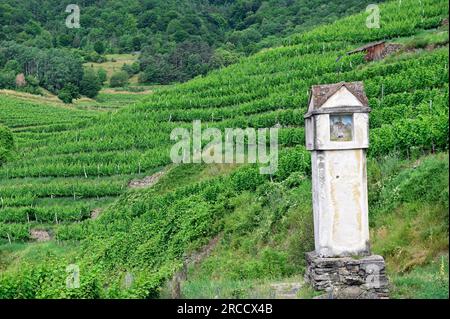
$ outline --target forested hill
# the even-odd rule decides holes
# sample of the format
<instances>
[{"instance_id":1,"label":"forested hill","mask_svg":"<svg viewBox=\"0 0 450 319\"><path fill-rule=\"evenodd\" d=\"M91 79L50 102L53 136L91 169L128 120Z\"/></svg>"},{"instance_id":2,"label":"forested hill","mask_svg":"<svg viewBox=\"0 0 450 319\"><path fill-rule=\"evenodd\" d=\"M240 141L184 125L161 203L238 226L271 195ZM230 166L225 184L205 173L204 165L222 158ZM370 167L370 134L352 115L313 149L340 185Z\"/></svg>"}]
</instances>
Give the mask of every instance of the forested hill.
<instances>
[{"instance_id":1,"label":"forested hill","mask_svg":"<svg viewBox=\"0 0 450 319\"><path fill-rule=\"evenodd\" d=\"M280 43L282 38L288 35L302 31L312 26L333 21L339 17L360 11L368 4L381 1L357 0L340 1L336 0L141 0L122 1L118 0L85 0L76 2L80 8L80 28L68 29L65 24L66 18L70 14L65 12L66 6L74 1L46 0L0 0L0 41L5 40L13 41L33 47L46 48L65 47L79 50L87 61L101 61L103 53L124 53L138 51L142 52L139 67L142 82L164 83L183 81L213 69L236 62L240 56L254 53L265 47L272 47Z\"/></svg>"}]
</instances>

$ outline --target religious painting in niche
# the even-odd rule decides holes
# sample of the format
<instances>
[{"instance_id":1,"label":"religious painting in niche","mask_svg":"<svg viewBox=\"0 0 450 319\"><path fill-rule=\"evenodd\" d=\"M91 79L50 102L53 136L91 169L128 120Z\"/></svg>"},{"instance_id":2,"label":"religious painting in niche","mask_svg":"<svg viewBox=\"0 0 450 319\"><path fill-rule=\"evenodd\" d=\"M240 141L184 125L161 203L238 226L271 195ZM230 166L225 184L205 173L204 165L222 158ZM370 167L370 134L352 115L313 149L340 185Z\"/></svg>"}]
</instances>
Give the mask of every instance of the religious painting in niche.
<instances>
[{"instance_id":1,"label":"religious painting in niche","mask_svg":"<svg viewBox=\"0 0 450 319\"><path fill-rule=\"evenodd\" d=\"M330 141L352 141L353 135L353 115L330 115Z\"/></svg>"}]
</instances>

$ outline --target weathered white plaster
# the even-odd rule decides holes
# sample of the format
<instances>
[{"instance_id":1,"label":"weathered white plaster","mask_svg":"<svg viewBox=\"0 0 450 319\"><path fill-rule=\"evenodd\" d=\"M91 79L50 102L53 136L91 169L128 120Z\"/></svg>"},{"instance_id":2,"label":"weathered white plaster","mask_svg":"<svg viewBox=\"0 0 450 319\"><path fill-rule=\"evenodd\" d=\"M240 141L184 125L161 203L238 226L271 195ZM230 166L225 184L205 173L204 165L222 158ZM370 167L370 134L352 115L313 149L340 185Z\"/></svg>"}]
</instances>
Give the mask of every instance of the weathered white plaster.
<instances>
[{"instance_id":1,"label":"weathered white plaster","mask_svg":"<svg viewBox=\"0 0 450 319\"><path fill-rule=\"evenodd\" d=\"M357 106L361 107L363 106L361 102L344 86L343 86L324 103L321 107L322 108L331 108L345 106Z\"/></svg>"},{"instance_id":2,"label":"weathered white plaster","mask_svg":"<svg viewBox=\"0 0 450 319\"><path fill-rule=\"evenodd\" d=\"M316 251L319 255L328 257L367 254L369 249L368 245L369 239L366 173L366 165L365 150L361 149L353 150L313 151L312 156L313 206L314 213L315 243Z\"/></svg>"},{"instance_id":3,"label":"weathered white plaster","mask_svg":"<svg viewBox=\"0 0 450 319\"><path fill-rule=\"evenodd\" d=\"M366 150L369 145L369 136L368 132L369 122L368 112L371 110L365 105L344 86L325 101L318 111L314 113L314 105L310 104L310 109L305 121L306 147L312 151L312 173L315 248L317 255L325 257L333 257L369 254L369 232L366 163ZM332 141L330 132L333 131L333 136L344 130L347 138L351 127L351 140L344 141L340 135L338 141ZM330 121L330 115L338 116L335 124L331 130ZM347 116L347 121L341 120L343 116ZM350 119L353 123L349 127Z\"/></svg>"}]
</instances>

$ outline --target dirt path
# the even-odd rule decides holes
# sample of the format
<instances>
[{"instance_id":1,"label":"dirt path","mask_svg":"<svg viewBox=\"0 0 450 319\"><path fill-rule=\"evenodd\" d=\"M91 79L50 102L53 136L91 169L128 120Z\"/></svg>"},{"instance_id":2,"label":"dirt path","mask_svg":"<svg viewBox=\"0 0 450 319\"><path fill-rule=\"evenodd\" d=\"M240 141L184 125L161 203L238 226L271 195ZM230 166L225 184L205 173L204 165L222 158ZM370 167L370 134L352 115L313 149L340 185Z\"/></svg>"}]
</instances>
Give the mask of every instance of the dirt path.
<instances>
[{"instance_id":1,"label":"dirt path","mask_svg":"<svg viewBox=\"0 0 450 319\"><path fill-rule=\"evenodd\" d=\"M93 220L97 219L99 216L103 211L103 209L101 208L96 208L91 211L90 219L91 218Z\"/></svg>"},{"instance_id":2,"label":"dirt path","mask_svg":"<svg viewBox=\"0 0 450 319\"><path fill-rule=\"evenodd\" d=\"M171 295L172 299L181 299L181 283L187 280L187 274L188 266L192 266L196 267L201 261L210 255L213 250L217 245L222 237L221 233L210 240L208 244L204 246L199 250L190 254L190 255L185 258L182 269L175 273L170 284L171 290Z\"/></svg>"},{"instance_id":3,"label":"dirt path","mask_svg":"<svg viewBox=\"0 0 450 319\"><path fill-rule=\"evenodd\" d=\"M30 232L30 238L38 242L42 242L49 241L53 238L47 230L37 229L31 229Z\"/></svg>"},{"instance_id":4,"label":"dirt path","mask_svg":"<svg viewBox=\"0 0 450 319\"><path fill-rule=\"evenodd\" d=\"M132 189L150 187L157 183L160 179L166 172L167 171L163 170L152 175L144 177L143 179L135 179L129 182L128 187Z\"/></svg>"}]
</instances>

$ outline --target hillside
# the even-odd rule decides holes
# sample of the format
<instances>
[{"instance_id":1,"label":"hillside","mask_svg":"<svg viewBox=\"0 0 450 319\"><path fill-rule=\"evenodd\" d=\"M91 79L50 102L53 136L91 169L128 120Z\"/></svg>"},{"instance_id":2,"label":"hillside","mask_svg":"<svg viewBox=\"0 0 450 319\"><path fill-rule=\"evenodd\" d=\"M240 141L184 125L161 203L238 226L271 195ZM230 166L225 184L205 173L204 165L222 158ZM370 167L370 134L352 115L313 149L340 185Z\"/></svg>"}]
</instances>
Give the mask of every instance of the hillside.
<instances>
[{"instance_id":1,"label":"hillside","mask_svg":"<svg viewBox=\"0 0 450 319\"><path fill-rule=\"evenodd\" d=\"M304 148L304 116L310 85L346 81L363 81L372 110L369 157L369 197L373 250L386 256L395 297L448 297L448 222L448 27L441 27L442 18L448 17L448 3L441 0L391 1L381 5L382 28L373 30L365 27L366 13L362 12L290 37L283 47L265 50L208 75L155 92L136 103L112 112L89 109L77 109L26 101L0 95L0 123L12 129L17 151L0 170L0 241L0 297L40 298L69 297L97 298L152 298L164 295L164 288L186 259L213 240L212 251L195 265L188 265L188 282L183 284L182 293L188 297L213 297L219 292L220 296L245 297L256 286L264 288L269 282L301 277L304 270L304 253L312 249L312 219L309 153ZM260 175L254 165L173 165L170 160L170 132L177 127L192 128L192 120L201 120L204 127L280 127L279 142L281 146L278 171L272 176ZM382 61L366 62L362 54L346 56L346 52L368 42L382 39L405 46ZM164 176L152 188L128 189L130 180L151 175L164 170ZM65 289L66 267L74 263L80 267L81 289ZM32 230L44 230L52 239L47 242L31 242ZM132 275L132 284L123 286L128 273Z\"/></svg>"},{"instance_id":2,"label":"hillside","mask_svg":"<svg viewBox=\"0 0 450 319\"><path fill-rule=\"evenodd\" d=\"M0 5L0 20L2 24L0 31L0 42L7 40L38 49L47 50L51 48L70 49L74 54L81 55L86 62L104 62L109 56L104 54L131 53L140 54L139 62L134 68L134 73L140 73L139 78L141 82L164 84L172 82L181 82L214 69L236 62L241 56L254 53L265 47L279 45L283 37L305 30L313 26L333 21L342 16L360 11L371 2L367 0L362 1L310 0L241 0L237 1L189 0L139 0L127 1L113 0L83 1L78 3L80 28L67 28L65 22L72 12L66 12L66 8L70 1L50 0L1 0ZM2 61L0 53L0 70L7 61ZM0 89L3 84L0 77Z\"/></svg>"}]
</instances>

